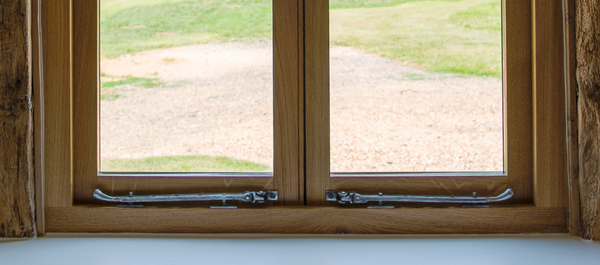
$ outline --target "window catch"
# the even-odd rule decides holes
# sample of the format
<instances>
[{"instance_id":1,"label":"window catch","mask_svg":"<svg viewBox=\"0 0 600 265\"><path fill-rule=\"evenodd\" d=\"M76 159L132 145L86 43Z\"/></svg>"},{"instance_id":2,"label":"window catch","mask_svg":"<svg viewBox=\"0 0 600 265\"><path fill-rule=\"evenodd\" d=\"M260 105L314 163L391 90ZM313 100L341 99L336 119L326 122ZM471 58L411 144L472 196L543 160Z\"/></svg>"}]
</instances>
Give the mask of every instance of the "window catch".
<instances>
[{"instance_id":1,"label":"window catch","mask_svg":"<svg viewBox=\"0 0 600 265\"><path fill-rule=\"evenodd\" d=\"M110 196L97 189L93 192L93 197L99 200L111 202L125 203L116 206L119 207L144 207L143 204L135 204L138 203L161 202L215 201L221 201L221 205L214 205L210 208L219 209L234 209L238 207L235 205L227 205L227 201L238 201L252 203L264 203L267 201L278 201L278 191L248 191L241 193L228 193L206 194L181 194L159 195L133 195L133 192L129 192L129 196Z\"/></svg>"},{"instance_id":2,"label":"window catch","mask_svg":"<svg viewBox=\"0 0 600 265\"><path fill-rule=\"evenodd\" d=\"M379 205L369 205L368 208L375 209L385 209L394 208L394 205L384 205L383 202L400 202L423 203L456 203L463 204L463 208L472 208L489 207L488 203L504 201L510 199L515 193L510 189L508 189L499 195L494 197L478 197L475 191L472 196L426 196L404 195L384 195L380 193L376 195L364 195L353 192L346 192L326 191L326 201L336 201L342 204L348 203L352 204L356 203L359 204L371 202L377 202Z\"/></svg>"}]
</instances>

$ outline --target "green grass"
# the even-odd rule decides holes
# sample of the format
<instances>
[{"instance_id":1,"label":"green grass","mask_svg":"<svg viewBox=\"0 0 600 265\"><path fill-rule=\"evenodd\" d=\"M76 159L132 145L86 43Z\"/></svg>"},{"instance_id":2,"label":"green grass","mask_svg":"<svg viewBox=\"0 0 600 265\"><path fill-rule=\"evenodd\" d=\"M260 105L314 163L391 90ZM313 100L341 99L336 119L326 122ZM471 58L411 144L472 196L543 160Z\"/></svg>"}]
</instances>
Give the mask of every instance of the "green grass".
<instances>
[{"instance_id":1,"label":"green grass","mask_svg":"<svg viewBox=\"0 0 600 265\"><path fill-rule=\"evenodd\" d=\"M442 73L453 73L469 75L501 77L501 67L500 0L330 0L331 12L331 44L350 46L396 60L426 70ZM101 0L101 53L106 59L147 50L218 41L253 41L259 39L270 39L272 35L271 0L197 0Z\"/></svg>"},{"instance_id":2,"label":"green grass","mask_svg":"<svg viewBox=\"0 0 600 265\"><path fill-rule=\"evenodd\" d=\"M135 0L126 2L120 1L109 1L103 0L101 9L101 57L113 58L126 54L136 53L141 51L155 49L209 42L213 40L224 41L250 41L262 38L272 38L272 13L270 0L240 0L180 1L156 0L148 1Z\"/></svg>"},{"instance_id":3,"label":"green grass","mask_svg":"<svg viewBox=\"0 0 600 265\"><path fill-rule=\"evenodd\" d=\"M158 78L147 78L143 77L123 76L117 77L111 76L107 76L101 73L101 100L115 100L121 97L119 86L128 85L132 85L136 87L148 88L165 87L165 83L158 80Z\"/></svg>"},{"instance_id":4,"label":"green grass","mask_svg":"<svg viewBox=\"0 0 600 265\"><path fill-rule=\"evenodd\" d=\"M501 28L501 20L499 19L501 16L501 1L496 1L491 3L480 5L473 7L461 12L454 13L449 19L454 23L460 25L467 28L480 29L484 29L496 31L500 32Z\"/></svg>"},{"instance_id":5,"label":"green grass","mask_svg":"<svg viewBox=\"0 0 600 265\"><path fill-rule=\"evenodd\" d=\"M121 98L122 96L123 95L119 94L117 89L109 89L101 88L101 94L100 96L101 100L111 101L114 100Z\"/></svg>"},{"instance_id":6,"label":"green grass","mask_svg":"<svg viewBox=\"0 0 600 265\"><path fill-rule=\"evenodd\" d=\"M337 9L331 11L331 38L334 44L356 47L381 56L396 59L401 62L434 72L443 73L452 73L468 75L501 77L501 35L500 28L496 26L500 23L500 0L463 0L461 1L412 1L394 6L370 8ZM491 14L497 14L491 20Z\"/></svg>"},{"instance_id":7,"label":"green grass","mask_svg":"<svg viewBox=\"0 0 600 265\"><path fill-rule=\"evenodd\" d=\"M164 87L166 83L159 81L160 80L157 78L134 77L132 76L125 76L123 77L117 77L121 79L110 81L103 81L101 85L104 88L112 88L118 86L131 84L135 84L136 86L145 88Z\"/></svg>"},{"instance_id":8,"label":"green grass","mask_svg":"<svg viewBox=\"0 0 600 265\"><path fill-rule=\"evenodd\" d=\"M387 76L387 78L395 80L403 81L407 80L411 81L415 81L430 80L438 78L445 78L442 76L438 77L427 74L413 73L403 73L401 77L391 76Z\"/></svg>"},{"instance_id":9,"label":"green grass","mask_svg":"<svg viewBox=\"0 0 600 265\"><path fill-rule=\"evenodd\" d=\"M409 2L428 1L442 1L451 2L462 1L460 0L329 0L329 5L330 9L336 9L359 8L365 8L380 7L393 6Z\"/></svg>"},{"instance_id":10,"label":"green grass","mask_svg":"<svg viewBox=\"0 0 600 265\"><path fill-rule=\"evenodd\" d=\"M273 171L270 167L263 165L241 160L234 159L226 157L200 156L171 156L167 157L155 157L136 159L126 159L102 160L101 169L103 171L138 172L264 172Z\"/></svg>"}]
</instances>

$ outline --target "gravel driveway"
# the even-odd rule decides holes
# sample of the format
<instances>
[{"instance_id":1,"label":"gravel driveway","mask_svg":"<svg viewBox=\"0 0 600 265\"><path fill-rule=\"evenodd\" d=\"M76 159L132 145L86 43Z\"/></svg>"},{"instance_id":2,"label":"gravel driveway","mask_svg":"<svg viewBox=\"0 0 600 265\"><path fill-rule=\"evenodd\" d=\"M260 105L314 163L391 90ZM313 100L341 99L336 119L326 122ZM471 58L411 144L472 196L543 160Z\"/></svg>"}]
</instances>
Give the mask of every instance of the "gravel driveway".
<instances>
[{"instance_id":1,"label":"gravel driveway","mask_svg":"<svg viewBox=\"0 0 600 265\"><path fill-rule=\"evenodd\" d=\"M500 79L433 74L348 47L336 47L331 48L331 143L332 171L423 171L502 170L502 84ZM166 83L166 87L149 89L126 86L119 87L123 96L115 100L101 102L101 159L136 158L155 156L197 155L226 156L272 166L272 81L272 44L268 41L252 43L212 43L149 51L112 60L102 59L102 73L112 76L128 75L157 78Z\"/></svg>"}]
</instances>

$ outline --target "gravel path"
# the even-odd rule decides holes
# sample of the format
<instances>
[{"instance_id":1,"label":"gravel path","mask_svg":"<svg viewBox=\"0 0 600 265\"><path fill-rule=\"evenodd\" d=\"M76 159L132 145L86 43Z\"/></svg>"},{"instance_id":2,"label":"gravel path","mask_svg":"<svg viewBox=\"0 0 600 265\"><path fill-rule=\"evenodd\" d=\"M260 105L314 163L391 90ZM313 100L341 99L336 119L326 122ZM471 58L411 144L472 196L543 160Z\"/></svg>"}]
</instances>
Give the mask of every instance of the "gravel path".
<instances>
[{"instance_id":1,"label":"gravel path","mask_svg":"<svg viewBox=\"0 0 600 265\"><path fill-rule=\"evenodd\" d=\"M502 80L495 78L470 78L430 73L348 47L331 47L331 143L332 171L397 171L502 170ZM149 51L112 60L102 60L101 71L109 76L123 76L127 75L158 78L171 86L147 89L128 86L120 87L123 96L116 100L101 102L101 159L137 158L153 156L194 155L227 156L272 166L272 45L268 40L251 44L239 43L213 43Z\"/></svg>"}]
</instances>

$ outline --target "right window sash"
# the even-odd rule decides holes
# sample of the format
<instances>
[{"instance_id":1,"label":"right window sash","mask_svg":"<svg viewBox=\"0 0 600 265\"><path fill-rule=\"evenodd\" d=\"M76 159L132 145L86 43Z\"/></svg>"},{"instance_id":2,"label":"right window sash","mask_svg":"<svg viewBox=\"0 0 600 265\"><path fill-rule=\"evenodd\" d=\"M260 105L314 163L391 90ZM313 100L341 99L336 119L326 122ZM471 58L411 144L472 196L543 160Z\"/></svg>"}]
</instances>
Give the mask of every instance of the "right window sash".
<instances>
[{"instance_id":1,"label":"right window sash","mask_svg":"<svg viewBox=\"0 0 600 265\"><path fill-rule=\"evenodd\" d=\"M496 196L508 188L512 189L516 194L507 204L533 204L534 148L534 115L533 70L532 2L504 0L502 4L502 77L503 155L503 170L487 172L360 172L343 173L331 172L330 157L331 143L330 88L331 83L330 66L330 14L328 1L305 2L305 80L306 168L307 204L325 204L325 191L350 191L371 194L383 193L388 194L458 196L467 196L475 192L480 196Z\"/></svg>"}]
</instances>

